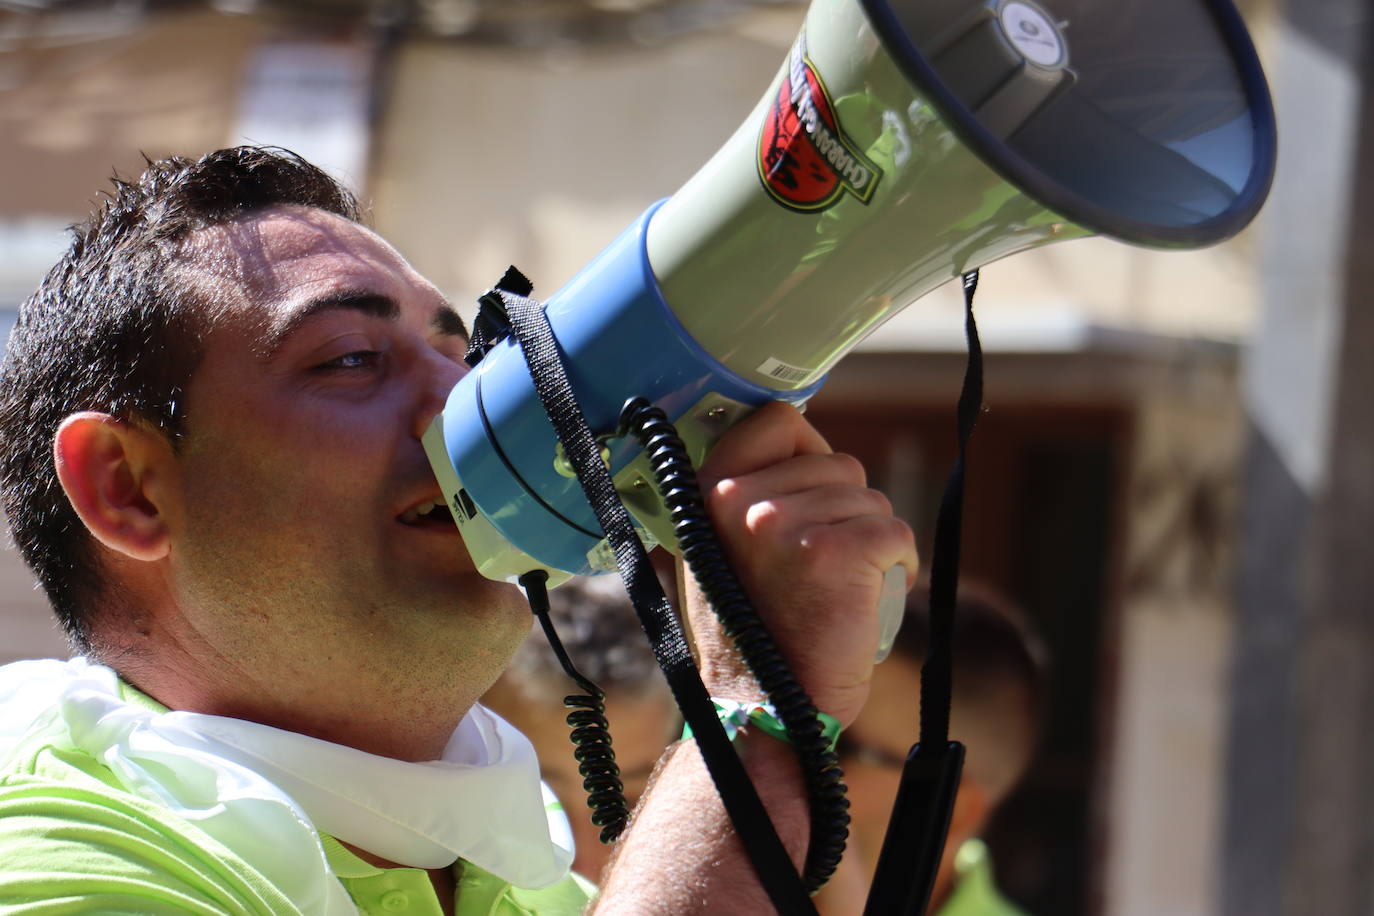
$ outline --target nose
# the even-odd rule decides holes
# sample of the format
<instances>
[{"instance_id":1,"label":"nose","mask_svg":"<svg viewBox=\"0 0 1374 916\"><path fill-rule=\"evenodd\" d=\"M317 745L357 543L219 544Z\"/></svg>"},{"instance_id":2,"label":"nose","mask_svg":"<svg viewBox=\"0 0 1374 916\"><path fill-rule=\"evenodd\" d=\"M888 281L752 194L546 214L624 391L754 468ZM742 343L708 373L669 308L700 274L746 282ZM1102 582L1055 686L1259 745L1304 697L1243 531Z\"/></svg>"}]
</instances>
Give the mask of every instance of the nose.
<instances>
[{"instance_id":1,"label":"nose","mask_svg":"<svg viewBox=\"0 0 1374 916\"><path fill-rule=\"evenodd\" d=\"M431 351L422 362L421 369L423 376L412 422L412 433L417 440L422 437L435 416L443 410L453 388L471 369L465 364L454 360L437 351Z\"/></svg>"}]
</instances>

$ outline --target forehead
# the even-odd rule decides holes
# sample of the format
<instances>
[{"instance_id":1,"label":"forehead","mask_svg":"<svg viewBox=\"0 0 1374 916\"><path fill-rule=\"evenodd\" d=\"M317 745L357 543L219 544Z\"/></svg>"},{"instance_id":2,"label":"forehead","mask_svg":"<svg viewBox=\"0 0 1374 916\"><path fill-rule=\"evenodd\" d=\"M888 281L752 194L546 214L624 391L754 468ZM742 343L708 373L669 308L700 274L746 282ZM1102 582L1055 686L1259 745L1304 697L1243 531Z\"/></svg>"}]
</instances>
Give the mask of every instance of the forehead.
<instances>
[{"instance_id":1,"label":"forehead","mask_svg":"<svg viewBox=\"0 0 1374 916\"><path fill-rule=\"evenodd\" d=\"M249 317L254 323L270 324L302 303L341 290L366 290L402 303L414 297L439 298L439 293L375 232L340 216L316 209L294 206L266 209L248 217L197 231L189 237L183 251L185 264L207 291L220 317Z\"/></svg>"}]
</instances>

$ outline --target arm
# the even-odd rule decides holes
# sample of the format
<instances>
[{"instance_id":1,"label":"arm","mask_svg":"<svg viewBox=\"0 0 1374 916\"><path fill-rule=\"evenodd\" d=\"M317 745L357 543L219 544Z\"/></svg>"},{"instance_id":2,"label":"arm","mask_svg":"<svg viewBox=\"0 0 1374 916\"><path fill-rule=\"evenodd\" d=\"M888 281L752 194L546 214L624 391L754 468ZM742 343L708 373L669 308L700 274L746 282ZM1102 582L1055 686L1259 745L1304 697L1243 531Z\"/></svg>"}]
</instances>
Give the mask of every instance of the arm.
<instances>
[{"instance_id":1,"label":"arm","mask_svg":"<svg viewBox=\"0 0 1374 916\"><path fill-rule=\"evenodd\" d=\"M793 407L772 403L727 433L701 470L702 485L713 520L745 586L773 636L817 707L849 725L866 699L877 640L876 610L885 571L895 564L906 566L909 585L917 567L913 538L882 495L866 488L862 468L851 457L836 455ZM765 913L770 905L732 831L694 742L683 742L668 752L607 872L597 914ZM806 852L808 813L801 777L789 745L752 732L736 745L782 838L799 866ZM713 695L745 700L761 694L695 589L688 589L686 608L706 685Z\"/></svg>"}]
</instances>

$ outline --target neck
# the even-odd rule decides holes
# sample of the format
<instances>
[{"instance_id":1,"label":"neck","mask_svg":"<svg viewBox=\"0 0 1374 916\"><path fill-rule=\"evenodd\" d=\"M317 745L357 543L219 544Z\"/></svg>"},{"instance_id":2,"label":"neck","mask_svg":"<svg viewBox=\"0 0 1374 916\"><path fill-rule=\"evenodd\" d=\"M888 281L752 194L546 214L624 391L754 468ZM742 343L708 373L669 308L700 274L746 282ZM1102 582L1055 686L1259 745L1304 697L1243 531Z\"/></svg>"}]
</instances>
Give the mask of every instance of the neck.
<instances>
[{"instance_id":1,"label":"neck","mask_svg":"<svg viewBox=\"0 0 1374 916\"><path fill-rule=\"evenodd\" d=\"M168 708L251 721L395 759L413 762L439 760L455 728L481 694L455 682L426 683L422 670L382 671L364 665L329 665L323 649L318 657L295 660L282 656L259 659L233 658L203 641L191 648L183 641L159 640L151 633L138 647L107 654L108 662L125 679Z\"/></svg>"},{"instance_id":2,"label":"neck","mask_svg":"<svg viewBox=\"0 0 1374 916\"><path fill-rule=\"evenodd\" d=\"M454 730L472 704L438 700L431 704L415 698L395 698L379 707L361 701L357 690L346 691L327 701L320 697L296 697L280 694L205 691L202 685L174 681L139 687L169 708L251 721L361 750L375 755L411 762L439 760ZM435 714L436 707L445 711Z\"/></svg>"}]
</instances>

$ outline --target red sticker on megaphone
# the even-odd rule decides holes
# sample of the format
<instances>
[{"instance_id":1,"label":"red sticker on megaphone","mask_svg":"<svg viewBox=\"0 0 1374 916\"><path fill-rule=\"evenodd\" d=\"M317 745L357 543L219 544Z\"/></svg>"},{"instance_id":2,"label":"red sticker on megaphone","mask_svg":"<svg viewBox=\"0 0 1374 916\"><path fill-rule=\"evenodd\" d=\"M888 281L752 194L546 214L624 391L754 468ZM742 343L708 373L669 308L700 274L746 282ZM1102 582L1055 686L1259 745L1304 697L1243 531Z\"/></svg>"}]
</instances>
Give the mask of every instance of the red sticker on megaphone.
<instances>
[{"instance_id":1,"label":"red sticker on megaphone","mask_svg":"<svg viewBox=\"0 0 1374 916\"><path fill-rule=\"evenodd\" d=\"M788 69L767 114L760 133L758 149L758 171L766 192L781 204L793 210L816 212L834 205L846 190L866 205L883 174L845 135L820 75L806 55L804 30L788 58Z\"/></svg>"}]
</instances>

